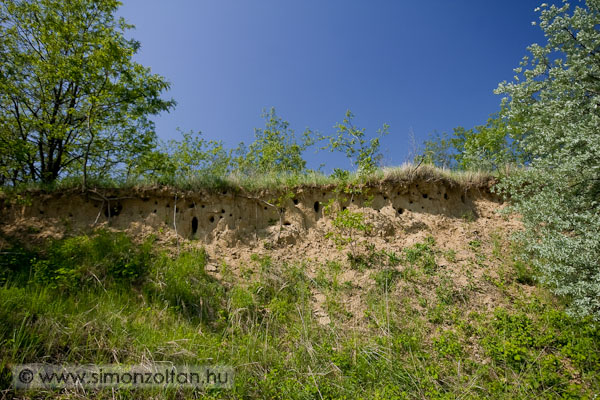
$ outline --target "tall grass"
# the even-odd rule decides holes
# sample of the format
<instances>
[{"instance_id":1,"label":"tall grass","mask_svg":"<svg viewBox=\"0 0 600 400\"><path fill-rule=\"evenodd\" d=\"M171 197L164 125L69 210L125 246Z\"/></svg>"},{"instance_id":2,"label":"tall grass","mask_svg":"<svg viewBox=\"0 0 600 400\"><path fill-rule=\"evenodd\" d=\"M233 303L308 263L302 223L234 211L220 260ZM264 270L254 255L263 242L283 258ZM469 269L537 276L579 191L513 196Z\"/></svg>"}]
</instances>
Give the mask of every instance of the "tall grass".
<instances>
[{"instance_id":1,"label":"tall grass","mask_svg":"<svg viewBox=\"0 0 600 400\"><path fill-rule=\"evenodd\" d=\"M423 398L575 398L599 392L600 386L600 329L588 321L574 321L543 291L532 297L518 298L514 309L500 308L492 314L465 309L465 299L437 266L438 251L435 242L429 239L395 254L385 254L386 267L370 266L376 283L363 294L368 301L364 315L354 315L362 324L358 327L348 323L352 313L341 300L343 294L356 293L357 287L339 284L340 264L326 264L316 280L308 278L304 263L282 263L265 256L254 256L242 280L234 277L223 264L219 269L220 279L206 272L207 254L197 249L174 257L155 248L152 244L137 246L128 237L101 232L59 241L38 250L8 249L0 254L1 283L0 290L0 388L10 387L9 366L16 363L115 363L134 364L155 361L197 364L229 364L237 369L234 390L183 390L117 391L117 398L269 398L280 399L361 398L384 399ZM424 310L393 289L402 281L425 286L442 281L435 298L423 299ZM32 398L112 398L116 394L108 390L81 392L72 391L26 392ZM322 326L313 313L312 293L316 290L326 293L330 322ZM56 286L54 276L59 273L77 278ZM516 284L516 268L503 285ZM136 275L121 274L133 264ZM402 273L390 273L397 266ZM1 393L12 396L9 388Z\"/></svg>"}]
</instances>

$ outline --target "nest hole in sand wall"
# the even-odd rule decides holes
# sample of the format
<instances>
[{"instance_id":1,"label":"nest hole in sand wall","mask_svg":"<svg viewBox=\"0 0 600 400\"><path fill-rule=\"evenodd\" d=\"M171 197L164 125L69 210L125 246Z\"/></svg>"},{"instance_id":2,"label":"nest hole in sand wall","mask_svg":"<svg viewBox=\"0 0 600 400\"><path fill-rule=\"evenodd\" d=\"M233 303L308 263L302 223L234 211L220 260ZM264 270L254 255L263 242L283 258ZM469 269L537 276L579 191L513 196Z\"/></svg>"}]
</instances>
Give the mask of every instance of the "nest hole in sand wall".
<instances>
[{"instance_id":1,"label":"nest hole in sand wall","mask_svg":"<svg viewBox=\"0 0 600 400\"><path fill-rule=\"evenodd\" d=\"M319 201L315 201L313 207L315 212L318 213L320 209L320 203Z\"/></svg>"},{"instance_id":2,"label":"nest hole in sand wall","mask_svg":"<svg viewBox=\"0 0 600 400\"><path fill-rule=\"evenodd\" d=\"M198 229L198 218L194 216L192 219L191 224L191 229L192 235L195 235Z\"/></svg>"},{"instance_id":3,"label":"nest hole in sand wall","mask_svg":"<svg viewBox=\"0 0 600 400\"><path fill-rule=\"evenodd\" d=\"M115 203L110 203L110 205L106 203L105 202L103 213L104 211L104 215L108 218L109 216L112 217L117 216L122 212L123 208L122 204L119 202Z\"/></svg>"}]
</instances>

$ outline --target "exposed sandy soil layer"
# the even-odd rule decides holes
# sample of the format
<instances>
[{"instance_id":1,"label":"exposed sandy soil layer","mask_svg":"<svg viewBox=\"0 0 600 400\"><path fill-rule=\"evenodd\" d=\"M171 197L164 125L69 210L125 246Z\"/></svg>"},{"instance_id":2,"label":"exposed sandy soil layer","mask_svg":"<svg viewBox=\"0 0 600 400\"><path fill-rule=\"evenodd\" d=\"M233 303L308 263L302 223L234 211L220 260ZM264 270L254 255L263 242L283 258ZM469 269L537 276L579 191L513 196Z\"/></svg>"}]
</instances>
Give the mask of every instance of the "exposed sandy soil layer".
<instances>
[{"instance_id":1,"label":"exposed sandy soil layer","mask_svg":"<svg viewBox=\"0 0 600 400\"><path fill-rule=\"evenodd\" d=\"M297 188L279 207L274 206L280 193L249 193L226 190L219 192L184 192L166 188L96 190L82 193L75 190L50 193L37 192L0 200L1 229L6 234L27 234L32 239L83 231L100 226L106 226L135 233L164 232L170 230L182 239L195 239L204 244L217 244L224 247L252 246L262 239L270 239L273 226L277 226L279 241L289 244L300 240L314 230L326 229L328 219L323 214L323 208L330 199L341 197L330 187L308 188ZM484 187L466 189L441 183L418 181L413 183L385 184L363 188L362 193L347 197L342 206L364 210L375 225L377 235L394 239L402 231L419 230L418 225L423 218L436 216L451 219L486 217L486 209L477 204L483 202L490 203L487 208L494 208L495 197Z\"/></svg>"},{"instance_id":2,"label":"exposed sandy soil layer","mask_svg":"<svg viewBox=\"0 0 600 400\"><path fill-rule=\"evenodd\" d=\"M410 301L431 290L433 298L440 279L450 280L455 293L469 292L469 307L492 310L500 299L506 299L491 282L501 273L495 265L506 247L507 233L519 229L519 222L497 213L504 205L485 187L466 188L444 182L421 181L386 183L362 188L360 194L341 195L331 187L305 187L297 189L276 206L280 193L249 193L226 190L218 192L187 192L164 188L98 190L85 193L74 191L23 195L17 202L14 197L1 199L0 247L6 246L8 238L16 237L31 243L40 243L46 239L84 233L99 227L125 231L140 239L154 233L160 244L175 251L188 247L204 247L211 258L206 270L217 278L222 277L223 269L237 277L241 285L248 281L257 267L256 257L269 256L275 262L303 262L309 277L315 279L324 274L330 279L351 288L342 299L329 299L327 293L313 292L315 314L323 324L330 323L329 306L333 300L341 303L348 316L346 323L359 327L364 317L366 292L374 286L375 265L364 270L349 267L348 248L336 244L327 234L335 231L330 214L324 213L324 207L330 199L343 198L338 207L361 213L371 228L368 233L357 234L354 239L360 251L395 253L402 256L404 250L431 237L435 240L436 262L440 271L435 278L403 280L394 288L395 293ZM327 266L332 262L342 266L337 272ZM405 264L394 267L401 271L410 267Z\"/></svg>"}]
</instances>

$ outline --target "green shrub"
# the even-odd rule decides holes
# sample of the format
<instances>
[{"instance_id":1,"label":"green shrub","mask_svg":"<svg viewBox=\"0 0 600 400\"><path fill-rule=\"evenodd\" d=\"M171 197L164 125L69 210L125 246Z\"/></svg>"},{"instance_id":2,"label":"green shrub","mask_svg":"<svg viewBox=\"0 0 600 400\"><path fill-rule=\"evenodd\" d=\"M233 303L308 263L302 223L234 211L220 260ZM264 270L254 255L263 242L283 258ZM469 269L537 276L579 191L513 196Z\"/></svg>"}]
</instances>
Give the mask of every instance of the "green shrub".
<instances>
[{"instance_id":1,"label":"green shrub","mask_svg":"<svg viewBox=\"0 0 600 400\"><path fill-rule=\"evenodd\" d=\"M533 317L522 312L512 314L503 309L497 309L494 313L494 318L486 329L480 329L481 343L494 362L511 372L507 376L513 378L497 389L505 391L513 384L521 390L531 394L551 391L558 398L580 398L582 387L574 382L577 377L585 377L598 384L597 367L600 361L599 357L600 329L592 323L591 316L584 320L572 318L564 312L537 303L539 299L535 299L530 305L535 316Z\"/></svg>"},{"instance_id":2,"label":"green shrub","mask_svg":"<svg viewBox=\"0 0 600 400\"><path fill-rule=\"evenodd\" d=\"M342 122L335 125L337 131L335 135L319 135L319 140L329 142L321 149L327 149L331 151L339 151L345 153L348 159L352 162L352 166L357 169L360 176L365 177L375 172L383 157L380 151L380 141L382 137L388 134L389 125L384 124L382 128L378 130L376 136L370 140L366 138L365 129L356 128L353 123L354 114L348 109ZM342 175L339 171L333 171L336 176ZM348 175L342 174L346 177Z\"/></svg>"},{"instance_id":3,"label":"green shrub","mask_svg":"<svg viewBox=\"0 0 600 400\"><path fill-rule=\"evenodd\" d=\"M531 156L531 161L525 169L511 173L502 180L498 190L510 197L516 211L521 215L526 229L519 237L528 255L532 258L541 282L547 285L557 294L571 301L570 313L581 316L591 315L600 320L600 189L600 151L598 129L600 124L598 79L600 67L596 50L600 45L598 26L600 22L600 5L597 1L587 0L584 7L565 4L560 6L543 4L538 10L540 14L539 25L548 40L544 46L534 44L528 48L531 54L523 58L514 82L500 84L496 93L505 95L503 117L511 121L510 130L526 133L519 142Z\"/></svg>"},{"instance_id":4,"label":"green shrub","mask_svg":"<svg viewBox=\"0 0 600 400\"><path fill-rule=\"evenodd\" d=\"M493 359L498 362L508 364L514 367L522 364L528 360L529 350L535 345L535 339L533 333L533 324L529 317L524 314L510 315L505 310L499 309L494 314L494 319L492 324L495 335L487 338L484 342L486 348Z\"/></svg>"},{"instance_id":5,"label":"green shrub","mask_svg":"<svg viewBox=\"0 0 600 400\"><path fill-rule=\"evenodd\" d=\"M459 341L458 336L455 332L447 330L443 332L439 337L435 338L433 343L434 347L439 354L443 356L457 357L463 354L463 345Z\"/></svg>"},{"instance_id":6,"label":"green shrub","mask_svg":"<svg viewBox=\"0 0 600 400\"><path fill-rule=\"evenodd\" d=\"M289 122L282 120L272 107L269 111L264 111L262 116L265 120L265 129L255 129L255 141L246 149L242 143L237 151L241 155L235 160L238 172L249 175L263 174L273 172L292 175L305 172L306 163L301 154L314 143L312 132L308 129L302 134L302 140L298 140L294 131L289 126Z\"/></svg>"},{"instance_id":7,"label":"green shrub","mask_svg":"<svg viewBox=\"0 0 600 400\"><path fill-rule=\"evenodd\" d=\"M404 249L405 258L410 265L422 267L425 272L431 275L437 270L438 266L435 257L435 241L433 237L429 235L423 243L417 243L410 247Z\"/></svg>"},{"instance_id":8,"label":"green shrub","mask_svg":"<svg viewBox=\"0 0 600 400\"><path fill-rule=\"evenodd\" d=\"M134 282L141 280L147 271L150 263L153 238L148 239L140 245L136 244L124 233L99 230L89 236L80 236L54 241L38 257L31 260L34 279L38 282L53 288L73 290L86 285L94 285L99 284L103 286L115 283Z\"/></svg>"}]
</instances>

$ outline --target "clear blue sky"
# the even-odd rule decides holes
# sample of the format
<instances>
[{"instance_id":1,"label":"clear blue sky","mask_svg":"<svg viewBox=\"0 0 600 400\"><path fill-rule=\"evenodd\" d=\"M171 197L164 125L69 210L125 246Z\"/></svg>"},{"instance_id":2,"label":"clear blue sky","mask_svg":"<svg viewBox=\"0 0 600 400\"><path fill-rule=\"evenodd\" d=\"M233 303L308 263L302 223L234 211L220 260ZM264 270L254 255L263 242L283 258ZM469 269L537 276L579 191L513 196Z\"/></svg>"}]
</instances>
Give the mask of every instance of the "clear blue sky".
<instances>
[{"instance_id":1,"label":"clear blue sky","mask_svg":"<svg viewBox=\"0 0 600 400\"><path fill-rule=\"evenodd\" d=\"M355 123L372 133L384 123L390 124L390 134L383 141L385 164L396 165L406 160L412 150L410 130L420 142L432 131L450 131L457 126L471 127L485 122L489 114L498 110L500 98L492 93L501 80L510 80L528 45L545 39L539 28L530 23L538 18L534 10L542 1L528 0L480 1L474 0L388 1L296 0L125 0L119 14L137 27L128 34L143 44L136 60L167 78L173 86L167 94L179 103L174 110L154 118L159 136L164 139L179 137L175 129L201 131L206 138L223 140L227 146L235 146L241 141L252 142L253 128L265 126L260 116L263 109L273 107L299 134L307 127L325 133L334 132L333 125L342 120L346 110L351 109L357 117ZM326 159L328 167L347 166L341 157L311 152L305 155L313 169Z\"/></svg>"}]
</instances>

